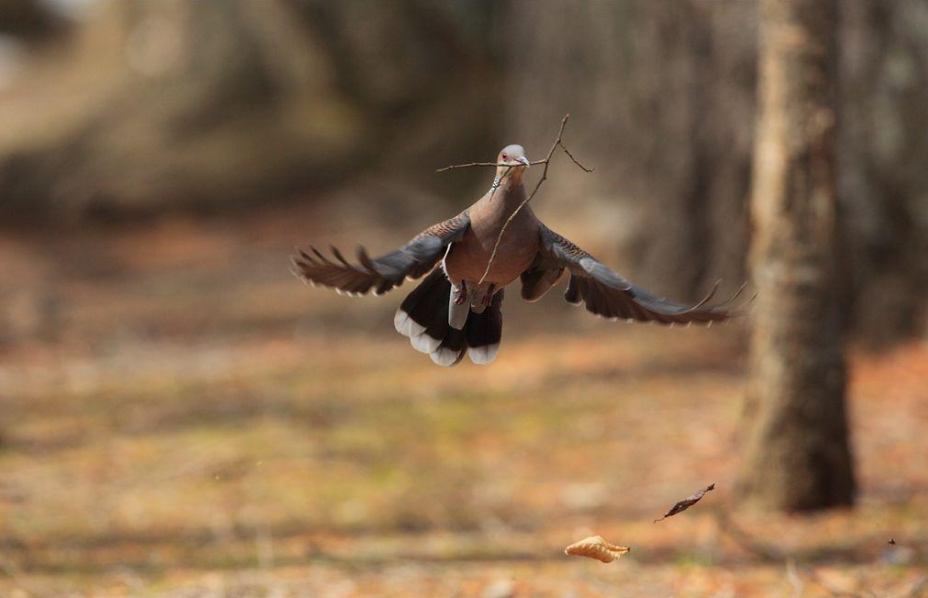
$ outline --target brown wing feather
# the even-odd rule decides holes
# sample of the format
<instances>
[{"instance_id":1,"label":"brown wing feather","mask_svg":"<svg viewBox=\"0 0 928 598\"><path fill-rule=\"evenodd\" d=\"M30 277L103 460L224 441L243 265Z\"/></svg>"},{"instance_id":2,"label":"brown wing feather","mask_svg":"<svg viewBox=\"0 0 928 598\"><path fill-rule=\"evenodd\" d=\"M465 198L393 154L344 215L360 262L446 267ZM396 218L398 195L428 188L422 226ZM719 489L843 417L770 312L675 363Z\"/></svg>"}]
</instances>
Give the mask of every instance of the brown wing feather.
<instances>
[{"instance_id":1,"label":"brown wing feather","mask_svg":"<svg viewBox=\"0 0 928 598\"><path fill-rule=\"evenodd\" d=\"M331 247L332 257L327 257L311 245L309 251L298 250L298 254L292 258L295 273L308 282L333 288L350 295L361 295L369 293L380 295L400 286L406 278L415 279L427 274L443 256L449 244L459 240L471 222L466 211L450 219L433 225L396 250L372 259L363 247L359 247L357 255L358 264L349 263L337 248Z\"/></svg>"},{"instance_id":2,"label":"brown wing feather","mask_svg":"<svg viewBox=\"0 0 928 598\"><path fill-rule=\"evenodd\" d=\"M565 295L567 302L578 305L582 303L591 313L610 319L622 319L665 324L686 323L708 323L727 320L732 314L720 305L708 305L711 295L695 306L686 306L655 297L643 289L634 285L611 270L577 245L542 225L541 229L542 249L530 272L567 268L571 275Z\"/></svg>"}]
</instances>

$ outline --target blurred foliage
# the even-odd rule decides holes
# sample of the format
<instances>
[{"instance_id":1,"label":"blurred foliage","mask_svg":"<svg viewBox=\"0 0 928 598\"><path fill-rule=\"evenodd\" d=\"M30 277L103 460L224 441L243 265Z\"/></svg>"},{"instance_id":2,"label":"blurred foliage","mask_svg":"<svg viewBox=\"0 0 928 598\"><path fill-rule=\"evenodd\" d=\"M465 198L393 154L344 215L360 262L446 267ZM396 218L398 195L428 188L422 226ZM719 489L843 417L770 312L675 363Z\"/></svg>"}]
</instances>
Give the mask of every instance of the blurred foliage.
<instances>
[{"instance_id":1,"label":"blurred foliage","mask_svg":"<svg viewBox=\"0 0 928 598\"><path fill-rule=\"evenodd\" d=\"M487 53L465 50L486 45L480 40L481 23L469 23L481 10L464 10L465 4L287 1L123 2L116 0L92 5L58 50L39 54L3 94L0 126L7 132L0 141L0 188L4 197L0 212L5 218L71 219L94 214L144 214L184 207L219 209L279 200L281 196L331 185L368 168L380 154L412 160L438 148L461 148L488 134L494 123L467 118L470 124L446 131L441 125L451 114L489 112L488 97L473 82L492 80Z\"/></svg>"},{"instance_id":2,"label":"blurred foliage","mask_svg":"<svg viewBox=\"0 0 928 598\"><path fill-rule=\"evenodd\" d=\"M564 112L574 114L567 140L597 170L592 176L557 168L537 205L570 227L584 227L583 237L596 239L604 259L619 256L636 280L678 300L696 300L720 277L734 288L743 280L756 86L757 18L754 2L703 0L532 3L526 0L348 1L303 0L156 2L101 0L87 4L79 19L19 59L19 75L0 80L0 213L3 223L81 221L88 217L152 215L178 209L220 212L284 201L314 201L335 188L356 192L359 180L380 181L409 196L438 195L463 206L487 184L482 172L434 176L437 166L491 157L503 143L520 142L534 157L546 149ZM923 332L928 273L928 104L928 5L919 0L862 0L842 3L841 186L847 229L848 297L858 329L872 342ZM1 0L0 10L40 14L44 4L22 0Z\"/></svg>"},{"instance_id":3,"label":"blurred foliage","mask_svg":"<svg viewBox=\"0 0 928 598\"><path fill-rule=\"evenodd\" d=\"M86 2L70 16L47 10L62 3L0 0L0 479L0 596L126 595L389 596L433 595L648 596L782 596L791 591L782 566L755 558L721 533L710 512L734 506L731 490L738 453L743 379L741 328L684 331L605 324L552 295L538 304L506 303L506 349L494 368L438 369L393 334L390 323L398 297L357 301L301 288L286 270L286 254L308 239L384 249L471 201L488 185L487 172L432 173L442 165L491 158L504 143L521 142L536 159L550 146L564 112L573 115L564 141L597 171L587 176L559 159L534 207L548 222L657 292L681 300L699 295L720 275L734 288L742 282L755 103L756 18L753 3L736 0L625 0L616 2L224 0ZM863 342L924 333L928 191L928 6L918 0L843 1L841 185L847 223L848 295ZM843 587L883 594L925 573L928 472L917 455L928 451L927 344L916 340L879 356L854 351L849 396L862 493L858 509L808 518L738 514L752 529ZM635 548L616 568L562 557L563 545L593 532ZM656 527L651 521L684 493L714 481L720 486L695 508ZM15 10L57 23L40 36Z\"/></svg>"},{"instance_id":4,"label":"blurred foliage","mask_svg":"<svg viewBox=\"0 0 928 598\"><path fill-rule=\"evenodd\" d=\"M0 596L112 596L450 596L480 596L500 578L512 581L517 596L785 596L790 588L782 565L758 558L720 532L712 511L736 508L732 488L737 464L744 374L737 328L665 328L602 322L552 296L534 304L507 302L505 348L492 369L468 366L444 370L413 349L390 326L398 295L354 300L299 286L279 263L301 229L320 236L330 225L314 204L269 210L248 219L164 218L158 223L8 233L0 237L0 289L58 297L52 342L25 336L0 346L0 423L5 441L0 451ZM843 588L870 588L888 597L928 570L928 472L919 456L928 453L928 403L925 399L928 344L916 341L880 357L855 354L849 397L862 486L859 508L806 517L736 512L737 522ZM594 532L633 550L611 567L563 555L566 544ZM719 484L693 508L655 526L651 521L687 493L711 482ZM340 224L331 239L341 244L359 234L383 244L392 233ZM349 582L358 585L345 595L330 589ZM810 585L805 596L824 596Z\"/></svg>"},{"instance_id":5,"label":"blurred foliage","mask_svg":"<svg viewBox=\"0 0 928 598\"><path fill-rule=\"evenodd\" d=\"M59 18L36 0L1 0L0 5L0 35L6 34L18 36L27 39L40 39L58 31L62 24Z\"/></svg>"}]
</instances>

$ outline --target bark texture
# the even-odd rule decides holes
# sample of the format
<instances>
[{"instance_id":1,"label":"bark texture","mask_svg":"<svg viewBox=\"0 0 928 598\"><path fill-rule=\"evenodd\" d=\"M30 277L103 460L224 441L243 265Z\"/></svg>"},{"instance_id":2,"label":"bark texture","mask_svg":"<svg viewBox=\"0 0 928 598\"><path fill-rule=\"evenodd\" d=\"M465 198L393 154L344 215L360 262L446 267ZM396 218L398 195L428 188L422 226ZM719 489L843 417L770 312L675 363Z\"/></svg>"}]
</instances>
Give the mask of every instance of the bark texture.
<instances>
[{"instance_id":1,"label":"bark texture","mask_svg":"<svg viewBox=\"0 0 928 598\"><path fill-rule=\"evenodd\" d=\"M761 5L760 108L756 142L751 213L754 229L749 265L758 291L751 342L752 371L748 389L748 436L740 487L750 502L776 510L801 511L852 504L855 486L849 441L845 395L844 316L842 306L841 241L836 172L837 0L764 0Z\"/></svg>"}]
</instances>

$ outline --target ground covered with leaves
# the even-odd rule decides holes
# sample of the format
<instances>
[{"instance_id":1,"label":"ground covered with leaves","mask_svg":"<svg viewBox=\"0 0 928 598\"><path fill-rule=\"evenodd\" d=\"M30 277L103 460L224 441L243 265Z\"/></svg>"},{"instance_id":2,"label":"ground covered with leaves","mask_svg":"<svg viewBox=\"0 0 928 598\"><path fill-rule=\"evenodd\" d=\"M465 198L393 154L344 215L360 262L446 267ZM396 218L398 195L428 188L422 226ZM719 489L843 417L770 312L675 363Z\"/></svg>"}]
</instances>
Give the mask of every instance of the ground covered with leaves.
<instances>
[{"instance_id":1,"label":"ground covered with leaves","mask_svg":"<svg viewBox=\"0 0 928 598\"><path fill-rule=\"evenodd\" d=\"M381 234L359 218L318 209L278 210L244 221L167 219L160 223L4 234L0 241L0 473L0 596L408 596L549 597L622 596L903 596L928 569L928 344L918 341L878 355L855 348L850 389L854 447L861 492L855 510L792 517L738 510L735 494L744 370L742 325L705 329L670 329L603 322L563 303L559 292L532 306L508 297L502 353L491 367L438 368L392 330L392 313L409 285L384 298L351 299L301 285L286 269L293 244L368 239L372 251L389 248L427 222L398 215ZM595 534L632 551L610 564L563 554L565 546ZM686 511L654 524L676 502L714 482L717 487Z\"/></svg>"}]
</instances>

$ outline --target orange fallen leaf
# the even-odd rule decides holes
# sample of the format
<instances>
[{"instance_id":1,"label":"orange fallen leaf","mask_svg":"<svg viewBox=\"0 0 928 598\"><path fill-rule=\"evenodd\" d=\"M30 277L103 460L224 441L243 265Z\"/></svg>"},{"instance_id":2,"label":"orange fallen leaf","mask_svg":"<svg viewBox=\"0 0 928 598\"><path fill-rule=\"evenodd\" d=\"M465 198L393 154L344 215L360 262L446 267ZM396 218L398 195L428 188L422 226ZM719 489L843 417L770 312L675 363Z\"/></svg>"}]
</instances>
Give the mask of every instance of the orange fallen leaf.
<instances>
[{"instance_id":1,"label":"orange fallen leaf","mask_svg":"<svg viewBox=\"0 0 928 598\"><path fill-rule=\"evenodd\" d=\"M617 559L631 550L629 547L618 546L608 543L600 536L591 536L570 545L565 549L565 554L570 555L582 556L598 560L604 563L608 563Z\"/></svg>"}]
</instances>

